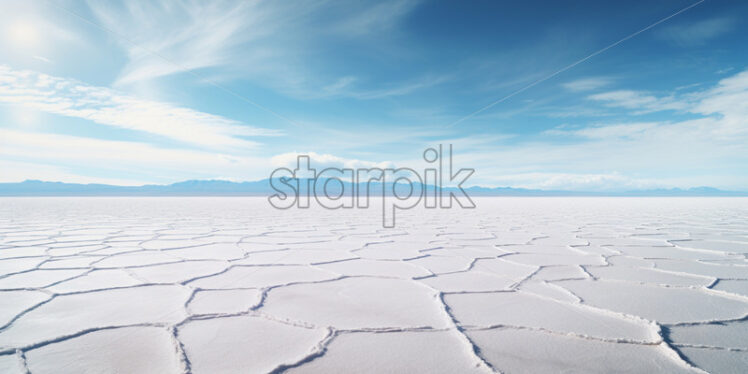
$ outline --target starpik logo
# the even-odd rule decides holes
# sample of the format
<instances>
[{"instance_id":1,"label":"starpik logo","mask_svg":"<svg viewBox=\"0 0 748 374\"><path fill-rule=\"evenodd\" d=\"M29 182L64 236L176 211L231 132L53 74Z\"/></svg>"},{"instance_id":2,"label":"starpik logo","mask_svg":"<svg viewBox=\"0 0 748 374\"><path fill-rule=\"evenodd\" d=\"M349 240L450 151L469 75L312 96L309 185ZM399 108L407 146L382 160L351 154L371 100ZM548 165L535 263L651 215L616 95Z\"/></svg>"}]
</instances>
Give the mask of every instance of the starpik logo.
<instances>
[{"instance_id":1,"label":"starpik logo","mask_svg":"<svg viewBox=\"0 0 748 374\"><path fill-rule=\"evenodd\" d=\"M365 209L370 207L370 197L377 197L381 200L383 228L395 227L396 210L405 210L414 208L423 202L424 207L428 209L451 209L454 201L463 209L475 208L475 204L465 191L462 186L475 171L471 168L462 168L454 170L452 156L452 144L448 148L448 154L445 160L442 145L423 151L423 160L433 167L424 168L422 173L408 167L392 168L326 168L318 172L312 167L309 155L297 155L296 169L276 168L270 175L269 184L276 193L268 197L269 204L278 209L288 209L294 207L302 209L309 208L313 199L320 206L327 209Z\"/></svg>"}]
</instances>

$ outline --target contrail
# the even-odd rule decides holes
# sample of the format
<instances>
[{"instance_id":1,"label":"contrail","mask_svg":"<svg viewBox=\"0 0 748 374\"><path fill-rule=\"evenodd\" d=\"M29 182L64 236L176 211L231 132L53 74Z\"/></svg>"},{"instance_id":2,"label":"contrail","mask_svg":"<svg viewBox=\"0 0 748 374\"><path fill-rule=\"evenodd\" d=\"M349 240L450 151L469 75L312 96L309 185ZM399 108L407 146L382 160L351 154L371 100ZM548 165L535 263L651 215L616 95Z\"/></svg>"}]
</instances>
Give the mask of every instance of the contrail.
<instances>
[{"instance_id":1,"label":"contrail","mask_svg":"<svg viewBox=\"0 0 748 374\"><path fill-rule=\"evenodd\" d=\"M707 0L700 0L662 19L611 44L571 64L566 66L559 70L545 77L535 81L530 84L519 89L466 116L446 126L447 127L451 127L460 123L496 105L503 102L512 97L528 89L578 65L593 57L602 53L638 35L674 17L702 3Z\"/></svg>"}]
</instances>

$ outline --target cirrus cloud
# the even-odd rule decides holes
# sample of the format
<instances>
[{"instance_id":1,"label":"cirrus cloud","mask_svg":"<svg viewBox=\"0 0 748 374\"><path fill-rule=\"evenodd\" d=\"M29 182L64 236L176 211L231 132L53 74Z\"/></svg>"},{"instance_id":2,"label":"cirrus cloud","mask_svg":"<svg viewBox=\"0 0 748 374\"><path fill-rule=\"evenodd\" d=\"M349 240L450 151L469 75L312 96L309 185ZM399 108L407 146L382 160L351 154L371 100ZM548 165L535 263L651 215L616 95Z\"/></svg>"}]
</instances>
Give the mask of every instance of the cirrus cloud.
<instances>
[{"instance_id":1,"label":"cirrus cloud","mask_svg":"<svg viewBox=\"0 0 748 374\"><path fill-rule=\"evenodd\" d=\"M103 125L144 132L203 147L254 147L259 143L245 138L250 137L281 135L279 131L252 127L228 118L162 102L140 99L109 88L88 85L73 79L61 78L28 70L15 70L7 66L0 65L0 102L33 109L53 114L84 119Z\"/></svg>"}]
</instances>

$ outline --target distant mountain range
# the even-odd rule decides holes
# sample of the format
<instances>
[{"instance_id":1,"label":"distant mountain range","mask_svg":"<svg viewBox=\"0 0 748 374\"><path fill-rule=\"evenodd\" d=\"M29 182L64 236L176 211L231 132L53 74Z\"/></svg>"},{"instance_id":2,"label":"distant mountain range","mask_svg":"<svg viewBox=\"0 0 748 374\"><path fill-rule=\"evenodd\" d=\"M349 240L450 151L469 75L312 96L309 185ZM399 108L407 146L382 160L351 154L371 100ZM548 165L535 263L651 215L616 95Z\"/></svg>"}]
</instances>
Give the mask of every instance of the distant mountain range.
<instances>
[{"instance_id":1,"label":"distant mountain range","mask_svg":"<svg viewBox=\"0 0 748 374\"><path fill-rule=\"evenodd\" d=\"M192 180L166 185L120 186L101 184L79 184L30 180L18 183L0 183L0 196L267 196L277 193L270 186L268 179L251 182L235 182L220 180ZM504 187L497 187L493 188L475 186L464 189L471 196L592 196L663 196L675 197L696 196L748 196L748 192L734 191L727 191L709 187L701 187L686 189L661 189L637 190L618 192L595 192L552 190L540 190ZM334 194L339 192L339 183L332 183L329 193ZM381 191L381 184L371 184L372 191ZM351 184L345 184L347 192L351 190ZM445 191L455 190L452 188L445 188Z\"/></svg>"}]
</instances>

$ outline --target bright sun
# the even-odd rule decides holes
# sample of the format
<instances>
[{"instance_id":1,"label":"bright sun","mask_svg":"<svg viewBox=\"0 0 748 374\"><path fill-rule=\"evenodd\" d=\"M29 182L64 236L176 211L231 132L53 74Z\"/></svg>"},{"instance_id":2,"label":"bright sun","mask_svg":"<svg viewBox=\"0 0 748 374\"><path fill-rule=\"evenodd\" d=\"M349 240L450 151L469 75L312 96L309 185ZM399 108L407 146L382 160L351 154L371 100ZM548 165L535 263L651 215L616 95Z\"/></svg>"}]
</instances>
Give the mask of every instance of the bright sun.
<instances>
[{"instance_id":1,"label":"bright sun","mask_svg":"<svg viewBox=\"0 0 748 374\"><path fill-rule=\"evenodd\" d=\"M37 29L35 28L31 22L17 21L16 22L9 24L6 30L6 36L10 42L20 47L31 47L36 45L39 41L39 34Z\"/></svg>"}]
</instances>

